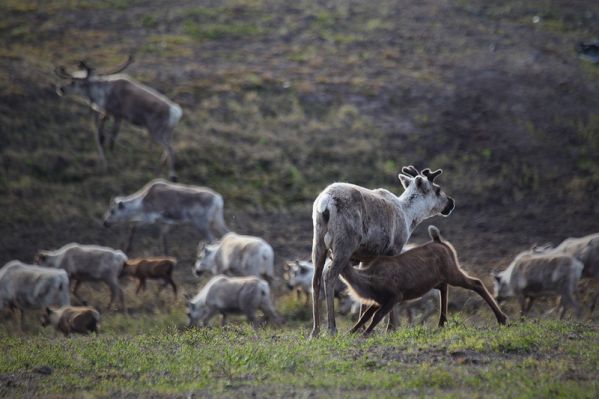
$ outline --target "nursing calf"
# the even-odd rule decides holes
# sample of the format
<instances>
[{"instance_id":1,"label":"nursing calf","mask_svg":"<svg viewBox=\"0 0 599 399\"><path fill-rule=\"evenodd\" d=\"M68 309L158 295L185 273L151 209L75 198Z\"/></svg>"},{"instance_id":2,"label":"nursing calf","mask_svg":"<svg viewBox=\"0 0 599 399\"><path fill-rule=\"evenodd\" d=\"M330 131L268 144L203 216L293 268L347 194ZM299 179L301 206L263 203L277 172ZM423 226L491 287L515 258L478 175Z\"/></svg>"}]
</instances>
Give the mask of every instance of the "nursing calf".
<instances>
[{"instance_id":1,"label":"nursing calf","mask_svg":"<svg viewBox=\"0 0 599 399\"><path fill-rule=\"evenodd\" d=\"M434 183L435 178L442 173L441 169L434 172L427 168L420 172L412 166L402 168L402 173L398 177L405 190L399 197L385 189L370 190L356 185L344 183L335 183L330 185L318 195L313 205L312 219L314 228L312 250L312 261L315 267L313 283L313 325L311 337L318 336L320 329L320 287L324 276L328 329L330 334L336 334L336 325L334 313L334 287L340 273L361 261L367 261L379 256L399 255L414 230L423 220L437 215L448 216L454 208L454 200L443 192L440 186ZM325 262L328 257L332 259L331 265L325 269Z\"/></svg>"},{"instance_id":2,"label":"nursing calf","mask_svg":"<svg viewBox=\"0 0 599 399\"><path fill-rule=\"evenodd\" d=\"M256 277L229 277L221 275L214 277L201 289L199 293L187 303L187 312L190 326L207 326L210 319L220 312L222 316L222 325L226 324L226 315L240 313L245 315L253 326L257 325L255 314L256 310L261 310L270 321L278 324L280 321L270 297L270 288L266 282Z\"/></svg>"},{"instance_id":3,"label":"nursing calf","mask_svg":"<svg viewBox=\"0 0 599 399\"><path fill-rule=\"evenodd\" d=\"M434 288L441 292L441 308L439 326L443 326L447 319L448 291L448 285L457 286L477 292L488 304L495 314L499 324L506 324L507 317L500 309L480 280L468 276L460 267L455 250L449 242L442 240L438 228L429 225L429 233L431 241L397 256L382 256L363 264L363 268L348 267L342 271L341 277L350 287L350 293L358 300L366 304L370 305L350 332L354 333L371 318L372 320L365 332L367 336L386 314L391 311L394 305L402 301L418 298Z\"/></svg>"},{"instance_id":4,"label":"nursing calf","mask_svg":"<svg viewBox=\"0 0 599 399\"><path fill-rule=\"evenodd\" d=\"M91 307L82 307L65 306L58 308L48 307L41 320L42 327L52 324L57 330L62 332L65 336L69 336L71 333L86 334L93 332L97 333L98 324L100 320L100 315L98 311Z\"/></svg>"},{"instance_id":5,"label":"nursing calf","mask_svg":"<svg viewBox=\"0 0 599 399\"><path fill-rule=\"evenodd\" d=\"M570 256L551 253L538 253L526 251L517 255L508 268L494 276L494 285L495 297L499 302L506 298L515 296L519 299L522 315L526 314L530 310L535 299L544 296L559 296L562 309L560 317L563 318L568 307L574 307L578 316L580 315L580 307L576 298L576 288L583 271L584 266L582 262Z\"/></svg>"},{"instance_id":6,"label":"nursing calf","mask_svg":"<svg viewBox=\"0 0 599 399\"><path fill-rule=\"evenodd\" d=\"M137 294L142 288L145 292L145 285L146 279L162 280L163 284L162 288L169 284L171 285L175 298L177 294L177 287L172 278L172 273L177 261L174 257L147 257L145 258L134 258L126 261L122 269L121 276L130 276L138 279L139 281L136 291Z\"/></svg>"}]
</instances>

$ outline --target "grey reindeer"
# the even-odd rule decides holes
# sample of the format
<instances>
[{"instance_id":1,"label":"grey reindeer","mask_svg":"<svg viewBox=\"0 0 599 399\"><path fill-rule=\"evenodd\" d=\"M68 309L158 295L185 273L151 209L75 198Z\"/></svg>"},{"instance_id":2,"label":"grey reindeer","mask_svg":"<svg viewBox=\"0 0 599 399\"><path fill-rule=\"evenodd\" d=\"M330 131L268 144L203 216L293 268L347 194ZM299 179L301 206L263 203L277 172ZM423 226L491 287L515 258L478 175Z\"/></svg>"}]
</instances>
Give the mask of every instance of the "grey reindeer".
<instances>
[{"instance_id":1,"label":"grey reindeer","mask_svg":"<svg viewBox=\"0 0 599 399\"><path fill-rule=\"evenodd\" d=\"M440 186L434 183L435 178L443 172L439 169L434 172L427 168L420 172L413 166L403 167L398 177L405 190L400 197L382 188L372 190L348 183L333 183L320 193L314 202L312 215L314 228L312 254L312 260L315 267L313 282L313 326L311 337L317 336L320 329L320 289L326 257L331 255L332 261L324 273L324 282L329 334L337 334L334 312L334 288L341 272L352 264L385 255L399 255L410 236L419 223L426 219L439 214L447 217L454 208L454 200L443 192Z\"/></svg>"},{"instance_id":2,"label":"grey reindeer","mask_svg":"<svg viewBox=\"0 0 599 399\"><path fill-rule=\"evenodd\" d=\"M171 143L172 131L179 121L182 115L181 107L153 89L134 80L127 75L119 74L133 62L133 57L129 56L128 60L120 67L109 73L98 73L95 68L91 67L84 61L79 62L80 71L73 73L68 73L64 67L60 66L55 69L56 75L63 79L69 79L70 83L57 88L57 92L60 96L67 95L82 96L96 113L97 132L96 137L96 144L102 162L105 168L107 164L104 152L105 143L104 126L107 120L112 117L114 122L109 141L109 148L113 148L122 120L128 121L134 125L146 129L152 138L164 148L169 167L169 179L176 181L174 152Z\"/></svg>"}]
</instances>

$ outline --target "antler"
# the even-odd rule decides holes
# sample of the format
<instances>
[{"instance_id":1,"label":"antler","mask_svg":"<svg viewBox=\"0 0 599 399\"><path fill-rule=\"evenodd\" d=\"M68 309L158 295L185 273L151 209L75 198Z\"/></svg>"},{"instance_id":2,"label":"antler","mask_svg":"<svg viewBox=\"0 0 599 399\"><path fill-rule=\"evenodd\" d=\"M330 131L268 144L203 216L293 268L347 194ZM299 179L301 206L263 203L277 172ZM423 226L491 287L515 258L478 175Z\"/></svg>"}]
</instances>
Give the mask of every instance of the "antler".
<instances>
[{"instance_id":1,"label":"antler","mask_svg":"<svg viewBox=\"0 0 599 399\"><path fill-rule=\"evenodd\" d=\"M59 66L54 69L54 73L60 78L66 79L70 79L74 77L73 76L67 72L65 68L63 66Z\"/></svg>"},{"instance_id":2,"label":"antler","mask_svg":"<svg viewBox=\"0 0 599 399\"><path fill-rule=\"evenodd\" d=\"M442 174L442 170L440 169L437 170L433 172L428 168L426 168L421 172L423 176L425 176L429 181L433 182L435 178L441 174Z\"/></svg>"},{"instance_id":3,"label":"antler","mask_svg":"<svg viewBox=\"0 0 599 399\"><path fill-rule=\"evenodd\" d=\"M420 174L419 173L417 169L412 165L408 165L410 166L404 166L402 169L402 173L403 173L409 176L416 177Z\"/></svg>"},{"instance_id":4,"label":"antler","mask_svg":"<svg viewBox=\"0 0 599 399\"><path fill-rule=\"evenodd\" d=\"M132 54L128 55L128 58L124 64L119 67L115 70L111 72L107 73L103 73L100 75L109 75L116 74L123 71L124 70L132 63L134 62L134 58Z\"/></svg>"}]
</instances>

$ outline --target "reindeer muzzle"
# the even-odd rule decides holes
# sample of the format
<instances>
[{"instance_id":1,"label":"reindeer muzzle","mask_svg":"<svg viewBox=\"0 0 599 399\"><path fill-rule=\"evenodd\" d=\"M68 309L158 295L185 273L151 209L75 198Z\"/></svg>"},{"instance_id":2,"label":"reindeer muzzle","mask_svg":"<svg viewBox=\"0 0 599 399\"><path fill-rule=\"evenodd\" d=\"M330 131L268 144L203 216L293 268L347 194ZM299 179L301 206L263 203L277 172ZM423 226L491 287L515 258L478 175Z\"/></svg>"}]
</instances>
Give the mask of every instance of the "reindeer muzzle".
<instances>
[{"instance_id":1,"label":"reindeer muzzle","mask_svg":"<svg viewBox=\"0 0 599 399\"><path fill-rule=\"evenodd\" d=\"M448 202L446 206L441 212L442 215L445 216L449 216L455 207L455 202L452 197L448 197Z\"/></svg>"}]
</instances>

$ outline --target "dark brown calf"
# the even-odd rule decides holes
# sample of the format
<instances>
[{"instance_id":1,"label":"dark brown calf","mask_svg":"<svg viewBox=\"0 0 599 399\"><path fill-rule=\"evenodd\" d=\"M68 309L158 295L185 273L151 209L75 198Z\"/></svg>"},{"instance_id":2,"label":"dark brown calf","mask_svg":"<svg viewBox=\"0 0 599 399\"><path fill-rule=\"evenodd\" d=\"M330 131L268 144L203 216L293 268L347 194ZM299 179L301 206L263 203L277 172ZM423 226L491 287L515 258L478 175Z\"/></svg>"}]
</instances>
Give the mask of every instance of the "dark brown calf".
<instances>
[{"instance_id":1,"label":"dark brown calf","mask_svg":"<svg viewBox=\"0 0 599 399\"><path fill-rule=\"evenodd\" d=\"M351 267L345 268L341 275L350 287L350 292L357 300L370 305L350 333L355 333L362 325L372 318L371 322L364 334L369 334L385 315L399 302L420 297L432 289L438 289L441 294L441 308L439 326L443 326L447 319L448 291L448 285L457 286L475 291L485 300L495 313L498 323L505 325L507 318L480 280L469 276L460 268L455 250L449 242L442 241L438 229L433 226L429 226L429 234L432 241L405 252L397 256L384 256L365 263L363 269L358 269Z\"/></svg>"},{"instance_id":2,"label":"dark brown calf","mask_svg":"<svg viewBox=\"0 0 599 399\"><path fill-rule=\"evenodd\" d=\"M98 311L91 307L84 307L65 306L58 308L46 308L46 311L42 317L41 323L44 327L51 324L58 330L62 332L66 337L72 333L87 334L91 332L97 333L98 324L100 319L100 315Z\"/></svg>"},{"instance_id":3,"label":"dark brown calf","mask_svg":"<svg viewBox=\"0 0 599 399\"><path fill-rule=\"evenodd\" d=\"M177 261L174 257L147 257L145 258L134 258L126 261L121 272L121 276L129 276L137 278L139 282L136 292L137 294L141 289L145 290L145 283L146 279L151 279L164 280L161 289L170 284L176 298L177 292L177 287L172 278L172 273Z\"/></svg>"}]
</instances>

